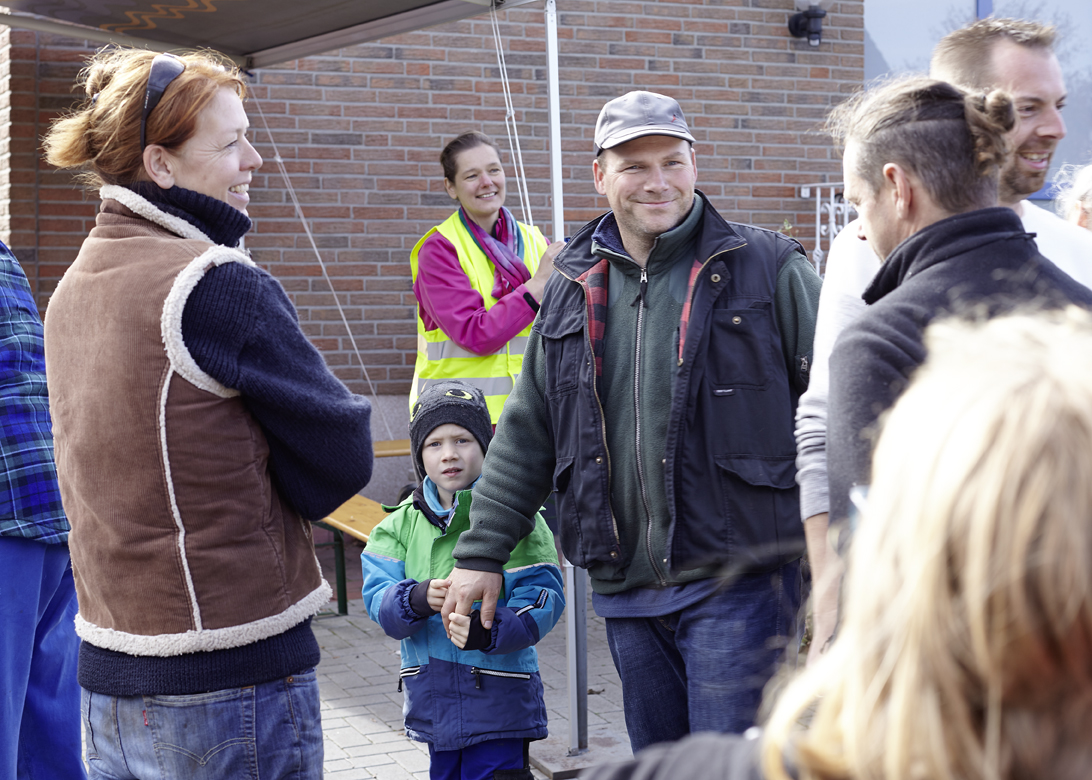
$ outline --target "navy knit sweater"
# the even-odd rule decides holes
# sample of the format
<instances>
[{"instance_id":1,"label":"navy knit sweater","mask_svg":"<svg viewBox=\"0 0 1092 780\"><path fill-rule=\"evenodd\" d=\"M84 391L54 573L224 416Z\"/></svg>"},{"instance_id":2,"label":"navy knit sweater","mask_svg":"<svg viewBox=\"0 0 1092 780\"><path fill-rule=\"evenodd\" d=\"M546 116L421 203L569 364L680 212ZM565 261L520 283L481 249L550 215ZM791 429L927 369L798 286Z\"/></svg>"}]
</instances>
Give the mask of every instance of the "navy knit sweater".
<instances>
[{"instance_id":1,"label":"navy knit sweater","mask_svg":"<svg viewBox=\"0 0 1092 780\"><path fill-rule=\"evenodd\" d=\"M182 320L182 339L199 367L222 384L236 390L265 433L269 445L272 479L283 497L307 520L319 520L367 484L371 475L373 454L370 432L370 403L351 393L329 370L318 352L301 331L295 311L284 289L267 271L238 263L229 263L209 270L188 297ZM79 684L93 692L111 695L190 694L258 684L300 673L318 663L320 650L307 620L281 634L243 647L172 657L133 656L80 643ZM133 188L161 209L187 220L222 245L235 246L251 225L246 216L222 202L180 188L164 191L145 187Z\"/></svg>"}]
</instances>

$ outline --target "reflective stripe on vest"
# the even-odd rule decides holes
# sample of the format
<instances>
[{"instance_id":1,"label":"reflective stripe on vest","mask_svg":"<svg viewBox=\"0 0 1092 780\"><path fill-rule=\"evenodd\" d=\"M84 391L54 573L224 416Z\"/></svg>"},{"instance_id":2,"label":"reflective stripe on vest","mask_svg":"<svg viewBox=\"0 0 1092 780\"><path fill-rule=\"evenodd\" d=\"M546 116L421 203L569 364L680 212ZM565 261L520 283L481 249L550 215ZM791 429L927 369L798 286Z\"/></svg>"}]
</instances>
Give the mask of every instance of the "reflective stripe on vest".
<instances>
[{"instance_id":1,"label":"reflective stripe on vest","mask_svg":"<svg viewBox=\"0 0 1092 780\"><path fill-rule=\"evenodd\" d=\"M457 345L439 328L425 330L420 314L417 319L418 337L416 364L410 395L411 410L420 392L430 383L443 379L459 379L480 388L485 395L493 423L497 422L506 399L520 370L531 327L530 323L503 348L489 355L478 355ZM417 278L419 249L433 233L439 233L456 248L460 264L473 289L479 293L487 310L497 303L492 294L495 278L495 266L476 244L456 212L443 223L426 233L411 252L411 269L413 280ZM525 265L533 275L548 244L538 229L518 223L525 249Z\"/></svg>"},{"instance_id":2,"label":"reflective stripe on vest","mask_svg":"<svg viewBox=\"0 0 1092 780\"><path fill-rule=\"evenodd\" d=\"M454 358L474 358L479 357L477 354L462 348L449 339L437 342L426 342L425 347L427 357L430 362ZM518 354L522 355L526 350L528 336L516 336L508 342L509 354L513 355Z\"/></svg>"}]
</instances>

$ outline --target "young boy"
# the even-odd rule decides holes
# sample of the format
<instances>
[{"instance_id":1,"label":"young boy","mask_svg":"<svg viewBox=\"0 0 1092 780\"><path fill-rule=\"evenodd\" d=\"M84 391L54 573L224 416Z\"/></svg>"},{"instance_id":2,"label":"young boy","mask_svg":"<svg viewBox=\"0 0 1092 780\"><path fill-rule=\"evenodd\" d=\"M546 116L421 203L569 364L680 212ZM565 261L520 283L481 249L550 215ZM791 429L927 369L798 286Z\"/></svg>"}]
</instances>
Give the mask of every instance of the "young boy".
<instances>
[{"instance_id":1,"label":"young boy","mask_svg":"<svg viewBox=\"0 0 1092 780\"><path fill-rule=\"evenodd\" d=\"M469 527L470 488L479 476L492 433L489 410L481 391L460 381L443 381L430 386L419 398L411 413L410 439L420 486L375 528L362 555L364 601L369 614L393 638L402 640L399 691L405 686L404 716L407 736L429 744L431 780L530 780L527 743L547 736L547 719L534 644L554 626L564 607L563 587L552 535L540 516L533 532L517 545L504 571L504 587L491 630L482 629L477 610L469 617L452 615L452 639L448 639L440 615L454 561L451 554L460 533Z\"/></svg>"}]
</instances>

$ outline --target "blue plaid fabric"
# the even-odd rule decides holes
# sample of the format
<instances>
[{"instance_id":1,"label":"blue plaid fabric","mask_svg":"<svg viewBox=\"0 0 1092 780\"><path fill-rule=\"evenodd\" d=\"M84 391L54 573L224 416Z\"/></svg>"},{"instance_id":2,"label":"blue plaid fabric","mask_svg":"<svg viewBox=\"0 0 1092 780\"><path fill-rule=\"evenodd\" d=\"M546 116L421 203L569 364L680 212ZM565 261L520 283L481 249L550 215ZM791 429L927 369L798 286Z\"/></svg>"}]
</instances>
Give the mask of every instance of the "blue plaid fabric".
<instances>
[{"instance_id":1,"label":"blue plaid fabric","mask_svg":"<svg viewBox=\"0 0 1092 780\"><path fill-rule=\"evenodd\" d=\"M27 538L47 543L67 543L69 527L62 505L56 474L45 370L42 325L26 276L8 247L0 243L0 536Z\"/></svg>"}]
</instances>

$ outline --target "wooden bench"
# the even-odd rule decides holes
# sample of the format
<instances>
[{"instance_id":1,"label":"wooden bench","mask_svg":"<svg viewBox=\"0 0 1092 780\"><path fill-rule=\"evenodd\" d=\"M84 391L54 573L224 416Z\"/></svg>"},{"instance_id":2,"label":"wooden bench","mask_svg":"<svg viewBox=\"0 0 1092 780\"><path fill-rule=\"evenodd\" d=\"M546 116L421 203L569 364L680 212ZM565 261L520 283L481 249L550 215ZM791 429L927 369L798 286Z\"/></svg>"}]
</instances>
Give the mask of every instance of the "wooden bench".
<instances>
[{"instance_id":1,"label":"wooden bench","mask_svg":"<svg viewBox=\"0 0 1092 780\"><path fill-rule=\"evenodd\" d=\"M381 505L377 502L356 494L323 520L315 523L316 526L332 531L334 535L335 566L338 609L338 615L347 615L347 595L344 553L344 533L366 543L371 532L386 515Z\"/></svg>"},{"instance_id":2,"label":"wooden bench","mask_svg":"<svg viewBox=\"0 0 1092 780\"><path fill-rule=\"evenodd\" d=\"M314 524L334 533L334 540L336 583L339 616L347 614L347 596L344 555L344 534L348 534L366 543L371 532L386 515L380 503L356 494L327 517ZM373 442L374 457L410 456L411 444L409 439Z\"/></svg>"},{"instance_id":3,"label":"wooden bench","mask_svg":"<svg viewBox=\"0 0 1092 780\"><path fill-rule=\"evenodd\" d=\"M375 457L384 457L407 456L411 455L411 444L409 439L380 441L373 443L373 451Z\"/></svg>"}]
</instances>

